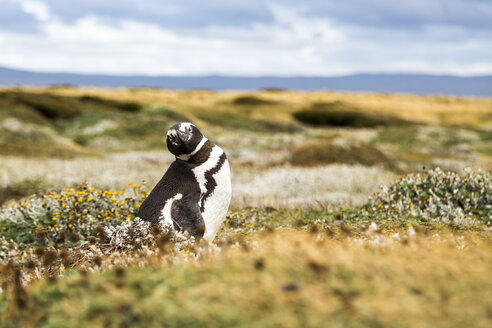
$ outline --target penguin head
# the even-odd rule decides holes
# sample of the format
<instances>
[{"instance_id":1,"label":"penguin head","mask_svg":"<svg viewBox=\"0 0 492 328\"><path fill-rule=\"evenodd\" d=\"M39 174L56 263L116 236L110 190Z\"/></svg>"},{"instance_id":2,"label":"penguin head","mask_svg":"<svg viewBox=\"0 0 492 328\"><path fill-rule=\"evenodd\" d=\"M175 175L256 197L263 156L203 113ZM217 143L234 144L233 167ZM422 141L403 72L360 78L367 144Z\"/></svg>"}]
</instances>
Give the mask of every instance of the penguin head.
<instances>
[{"instance_id":1,"label":"penguin head","mask_svg":"<svg viewBox=\"0 0 492 328\"><path fill-rule=\"evenodd\" d=\"M168 131L166 140L167 146L170 152L177 157L182 160L186 160L200 150L201 146L206 142L207 138L205 138L196 126L191 123L187 122L182 122L173 125Z\"/></svg>"}]
</instances>

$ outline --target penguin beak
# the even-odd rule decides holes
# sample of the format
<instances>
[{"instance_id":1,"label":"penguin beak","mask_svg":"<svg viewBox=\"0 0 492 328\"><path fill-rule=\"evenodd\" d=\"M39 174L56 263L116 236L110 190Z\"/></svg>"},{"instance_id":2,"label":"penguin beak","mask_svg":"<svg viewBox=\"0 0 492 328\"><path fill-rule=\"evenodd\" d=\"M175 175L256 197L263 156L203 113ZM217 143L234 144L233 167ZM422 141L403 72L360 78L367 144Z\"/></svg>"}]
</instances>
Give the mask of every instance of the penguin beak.
<instances>
[{"instance_id":1,"label":"penguin beak","mask_svg":"<svg viewBox=\"0 0 492 328\"><path fill-rule=\"evenodd\" d=\"M180 139L178 135L177 136L177 131L174 129L172 129L168 132L167 137L174 145L179 145L180 141Z\"/></svg>"},{"instance_id":2,"label":"penguin beak","mask_svg":"<svg viewBox=\"0 0 492 328\"><path fill-rule=\"evenodd\" d=\"M183 131L180 129L178 129L177 132L178 137L184 142L188 141L190 137L190 132L187 128L185 131Z\"/></svg>"}]
</instances>

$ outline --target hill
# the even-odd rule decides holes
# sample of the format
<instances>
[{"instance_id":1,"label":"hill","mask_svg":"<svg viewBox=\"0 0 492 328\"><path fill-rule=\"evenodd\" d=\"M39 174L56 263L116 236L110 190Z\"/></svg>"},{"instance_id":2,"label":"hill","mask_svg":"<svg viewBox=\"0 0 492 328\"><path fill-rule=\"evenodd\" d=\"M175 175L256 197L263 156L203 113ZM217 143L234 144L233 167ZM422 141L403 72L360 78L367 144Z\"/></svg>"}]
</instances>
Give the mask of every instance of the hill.
<instances>
[{"instance_id":1,"label":"hill","mask_svg":"<svg viewBox=\"0 0 492 328\"><path fill-rule=\"evenodd\" d=\"M357 91L372 92L430 94L439 94L487 97L492 96L492 76L480 76L464 77L445 75L406 74L360 74L336 77L304 76L291 76L287 77L269 76L252 77L230 76L161 76L127 75L80 74L64 73L39 73L0 67L0 85L9 86L32 86L65 85L105 87L144 87L174 89L248 90L256 90L268 88L276 89L305 90Z\"/></svg>"}]
</instances>

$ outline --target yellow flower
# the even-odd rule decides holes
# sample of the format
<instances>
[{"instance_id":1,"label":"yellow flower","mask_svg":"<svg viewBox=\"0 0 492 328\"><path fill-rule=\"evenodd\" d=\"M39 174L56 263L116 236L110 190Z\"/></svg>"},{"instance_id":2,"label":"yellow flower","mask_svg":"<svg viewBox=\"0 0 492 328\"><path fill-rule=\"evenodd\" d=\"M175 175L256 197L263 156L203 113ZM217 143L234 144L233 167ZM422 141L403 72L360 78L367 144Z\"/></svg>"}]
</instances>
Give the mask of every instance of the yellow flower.
<instances>
[{"instance_id":1,"label":"yellow flower","mask_svg":"<svg viewBox=\"0 0 492 328\"><path fill-rule=\"evenodd\" d=\"M140 208L141 204L138 204L134 206L137 208Z\"/></svg>"},{"instance_id":2,"label":"yellow flower","mask_svg":"<svg viewBox=\"0 0 492 328\"><path fill-rule=\"evenodd\" d=\"M89 201L93 201L93 199L94 198L90 197L86 200Z\"/></svg>"},{"instance_id":3,"label":"yellow flower","mask_svg":"<svg viewBox=\"0 0 492 328\"><path fill-rule=\"evenodd\" d=\"M56 215L55 217L54 215L52 218L53 221L56 221L57 219Z\"/></svg>"},{"instance_id":4,"label":"yellow flower","mask_svg":"<svg viewBox=\"0 0 492 328\"><path fill-rule=\"evenodd\" d=\"M111 218L112 217L108 216L104 218L107 220L110 220Z\"/></svg>"},{"instance_id":5,"label":"yellow flower","mask_svg":"<svg viewBox=\"0 0 492 328\"><path fill-rule=\"evenodd\" d=\"M417 189L417 186L415 185L412 187L415 189Z\"/></svg>"},{"instance_id":6,"label":"yellow flower","mask_svg":"<svg viewBox=\"0 0 492 328\"><path fill-rule=\"evenodd\" d=\"M70 224L69 222L68 227L72 227L73 226L71 222Z\"/></svg>"},{"instance_id":7,"label":"yellow flower","mask_svg":"<svg viewBox=\"0 0 492 328\"><path fill-rule=\"evenodd\" d=\"M66 204L62 204L62 208L66 208Z\"/></svg>"},{"instance_id":8,"label":"yellow flower","mask_svg":"<svg viewBox=\"0 0 492 328\"><path fill-rule=\"evenodd\" d=\"M60 272L65 272L65 269L64 268L60 268Z\"/></svg>"}]
</instances>

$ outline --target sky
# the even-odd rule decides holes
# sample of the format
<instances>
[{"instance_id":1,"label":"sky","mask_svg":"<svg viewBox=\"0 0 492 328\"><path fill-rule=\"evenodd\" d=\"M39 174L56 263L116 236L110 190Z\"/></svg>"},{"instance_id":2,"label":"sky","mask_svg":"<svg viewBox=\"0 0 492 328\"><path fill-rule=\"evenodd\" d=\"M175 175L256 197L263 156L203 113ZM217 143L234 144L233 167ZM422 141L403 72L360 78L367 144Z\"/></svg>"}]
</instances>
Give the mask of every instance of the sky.
<instances>
[{"instance_id":1,"label":"sky","mask_svg":"<svg viewBox=\"0 0 492 328\"><path fill-rule=\"evenodd\" d=\"M42 72L58 72L153 75L304 76L336 76L359 73L404 73L451 74L464 76L492 74L492 0L222 0L89 0L81 1L59 0L0 0L0 66Z\"/></svg>"}]
</instances>

